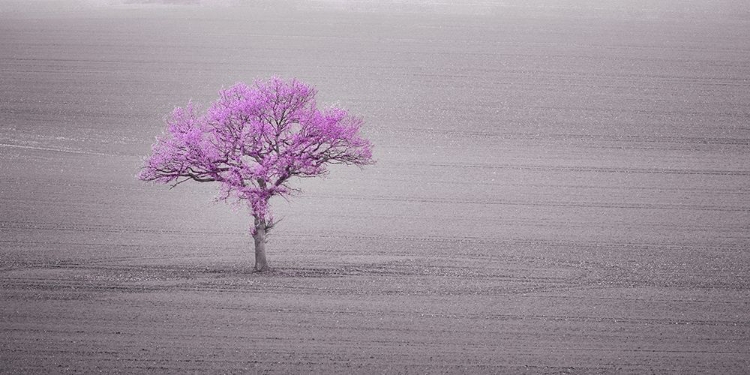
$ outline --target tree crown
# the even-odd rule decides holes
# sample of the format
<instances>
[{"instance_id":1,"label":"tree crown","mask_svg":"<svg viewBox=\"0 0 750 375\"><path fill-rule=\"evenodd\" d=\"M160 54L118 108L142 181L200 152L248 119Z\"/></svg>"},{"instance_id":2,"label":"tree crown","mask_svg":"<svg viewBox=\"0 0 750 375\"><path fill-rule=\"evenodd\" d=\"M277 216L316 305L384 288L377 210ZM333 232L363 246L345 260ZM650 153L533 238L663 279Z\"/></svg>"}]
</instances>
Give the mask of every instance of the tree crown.
<instances>
[{"instance_id":1,"label":"tree crown","mask_svg":"<svg viewBox=\"0 0 750 375\"><path fill-rule=\"evenodd\" d=\"M367 165L373 163L371 143L358 134L363 119L351 115L344 109L333 107L318 109L315 99L316 92L314 88L295 79L287 80L274 77L266 81L255 81L252 87L241 82L219 92L219 98L202 114L192 103L175 109L167 119L167 131L154 143L152 155L146 159L144 167L138 176L142 180L177 185L185 181L220 182L219 200L233 198L246 202L254 218L272 223L268 202L273 195L286 196L295 191L289 184L291 177L312 177L327 174L329 164Z\"/></svg>"}]
</instances>

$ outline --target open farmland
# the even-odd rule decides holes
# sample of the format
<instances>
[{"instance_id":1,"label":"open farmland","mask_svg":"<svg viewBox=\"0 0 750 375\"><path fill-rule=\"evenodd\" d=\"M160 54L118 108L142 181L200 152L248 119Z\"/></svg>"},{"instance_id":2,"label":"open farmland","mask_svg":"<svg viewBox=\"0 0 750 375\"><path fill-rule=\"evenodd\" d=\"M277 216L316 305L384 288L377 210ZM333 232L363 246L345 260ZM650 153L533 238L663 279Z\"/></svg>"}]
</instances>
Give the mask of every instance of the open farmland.
<instances>
[{"instance_id":1,"label":"open farmland","mask_svg":"<svg viewBox=\"0 0 750 375\"><path fill-rule=\"evenodd\" d=\"M72 371L98 372L439 373L748 373L750 364L750 6L728 1L596 2L569 0L558 3L518 0L495 6L400 5L385 9L367 3L287 2L282 6L94 6L92 0L72 10L32 12L16 4L0 18L0 372L41 373ZM298 78L319 88L321 102L337 103L366 118L363 134L375 143L376 166L334 169L327 179L298 181L303 193L289 201L271 201L279 222L267 247L273 273L253 275L249 214L214 202L215 185L186 183L174 189L141 183L135 177L169 111L190 101L207 104L221 87L273 75Z\"/></svg>"}]
</instances>

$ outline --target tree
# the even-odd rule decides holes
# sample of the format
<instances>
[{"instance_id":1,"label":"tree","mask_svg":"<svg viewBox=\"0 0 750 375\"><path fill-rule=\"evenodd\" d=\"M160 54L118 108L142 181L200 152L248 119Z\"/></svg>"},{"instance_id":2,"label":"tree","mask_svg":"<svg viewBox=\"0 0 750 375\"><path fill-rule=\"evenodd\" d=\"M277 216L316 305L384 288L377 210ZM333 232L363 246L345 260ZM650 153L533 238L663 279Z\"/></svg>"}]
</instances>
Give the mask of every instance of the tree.
<instances>
[{"instance_id":1,"label":"tree","mask_svg":"<svg viewBox=\"0 0 750 375\"><path fill-rule=\"evenodd\" d=\"M315 177L327 174L329 164L363 165L373 164L371 143L358 134L363 119L350 115L346 110L335 107L319 109L315 100L316 92L314 88L294 79L288 81L274 77L266 81L255 81L253 86L240 83L219 92L219 98L201 115L192 103L183 108L177 107L167 119L167 132L158 138L138 177L142 180L170 184L174 187L186 181L207 182L218 182L220 187L219 200L235 200L247 206L253 218L252 232L255 248L255 272L269 270L265 249L268 232L276 225L268 204L273 196L287 197L298 191L289 185L293 178Z\"/></svg>"}]
</instances>

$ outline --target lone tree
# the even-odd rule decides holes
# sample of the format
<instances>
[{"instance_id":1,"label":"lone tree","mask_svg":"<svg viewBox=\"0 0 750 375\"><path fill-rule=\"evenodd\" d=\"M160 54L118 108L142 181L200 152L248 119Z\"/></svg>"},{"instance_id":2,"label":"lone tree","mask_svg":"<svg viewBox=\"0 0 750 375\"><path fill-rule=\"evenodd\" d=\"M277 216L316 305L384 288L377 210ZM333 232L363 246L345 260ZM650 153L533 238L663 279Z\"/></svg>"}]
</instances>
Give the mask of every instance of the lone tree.
<instances>
[{"instance_id":1,"label":"lone tree","mask_svg":"<svg viewBox=\"0 0 750 375\"><path fill-rule=\"evenodd\" d=\"M246 204L254 220L251 232L255 246L255 271L265 271L269 269L265 251L266 236L275 223L269 208L269 199L274 196L287 197L295 191L289 184L291 179L326 175L328 164L341 164L362 166L373 163L371 143L358 134L362 120L337 107L318 109L315 99L316 89L295 79L287 80L274 77L266 81L255 81L252 86L240 83L219 92L219 97L204 113L199 114L191 102L184 108L176 108L167 120L167 132L157 138L152 155L145 160L145 166L137 177L142 180L170 184L174 187L186 181L218 182L220 187L219 200L235 199Z\"/></svg>"}]
</instances>

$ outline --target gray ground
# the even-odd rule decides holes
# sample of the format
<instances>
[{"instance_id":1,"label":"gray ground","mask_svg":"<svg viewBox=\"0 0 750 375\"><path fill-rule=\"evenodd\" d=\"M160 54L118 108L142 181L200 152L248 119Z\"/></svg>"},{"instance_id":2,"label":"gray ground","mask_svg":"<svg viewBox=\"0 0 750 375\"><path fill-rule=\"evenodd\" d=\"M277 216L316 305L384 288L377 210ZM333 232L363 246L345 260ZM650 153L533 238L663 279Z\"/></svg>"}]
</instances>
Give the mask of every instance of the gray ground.
<instances>
[{"instance_id":1,"label":"gray ground","mask_svg":"<svg viewBox=\"0 0 750 375\"><path fill-rule=\"evenodd\" d=\"M115 1L87 1L71 12L52 2L37 13L9 0L0 19L0 372L184 372L361 373L747 373L750 363L750 10L740 1L597 2L535 0L471 6L396 4L386 9L367 2L309 2L268 8L262 2L250 7L104 5ZM252 274L248 214L212 202L214 186L185 184L173 190L137 182L134 176L169 110L190 100L207 104L221 87L274 74L299 78L319 88L322 102L336 102L367 118L365 133L376 145L377 166L336 170L325 180L302 180L303 196L273 203L280 222L268 245L273 274Z\"/></svg>"}]
</instances>

